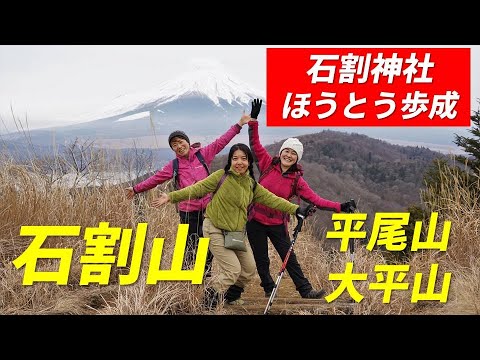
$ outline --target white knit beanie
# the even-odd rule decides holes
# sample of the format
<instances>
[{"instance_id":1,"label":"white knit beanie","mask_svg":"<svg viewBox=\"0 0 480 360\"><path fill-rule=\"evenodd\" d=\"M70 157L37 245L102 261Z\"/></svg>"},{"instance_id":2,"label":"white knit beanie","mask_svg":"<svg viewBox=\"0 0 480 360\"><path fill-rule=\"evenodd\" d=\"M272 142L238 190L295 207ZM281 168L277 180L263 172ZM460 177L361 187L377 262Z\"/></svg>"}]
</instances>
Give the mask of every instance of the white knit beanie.
<instances>
[{"instance_id":1,"label":"white knit beanie","mask_svg":"<svg viewBox=\"0 0 480 360\"><path fill-rule=\"evenodd\" d=\"M284 148L288 148L292 149L296 152L298 157L297 161L298 163L301 159L303 154L303 144L296 138L288 138L282 145L279 151L279 157Z\"/></svg>"}]
</instances>

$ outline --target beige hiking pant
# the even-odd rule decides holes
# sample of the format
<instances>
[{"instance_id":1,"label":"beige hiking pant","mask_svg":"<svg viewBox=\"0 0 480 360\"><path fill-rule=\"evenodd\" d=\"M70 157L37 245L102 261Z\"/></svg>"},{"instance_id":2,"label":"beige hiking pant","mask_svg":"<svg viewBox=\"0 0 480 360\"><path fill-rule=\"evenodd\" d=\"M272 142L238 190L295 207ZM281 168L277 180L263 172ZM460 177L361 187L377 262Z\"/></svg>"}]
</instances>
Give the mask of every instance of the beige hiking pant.
<instances>
[{"instance_id":1,"label":"beige hiking pant","mask_svg":"<svg viewBox=\"0 0 480 360\"><path fill-rule=\"evenodd\" d=\"M214 226L209 218L205 218L203 225L203 233L205 238L210 238L209 248L214 257L214 260L218 265L220 269L220 274L215 274L211 285L218 293L222 294L232 285L236 285L243 288L251 281L255 274L256 268L252 250L247 242L247 252L227 249L224 246L224 237L222 231Z\"/></svg>"}]
</instances>

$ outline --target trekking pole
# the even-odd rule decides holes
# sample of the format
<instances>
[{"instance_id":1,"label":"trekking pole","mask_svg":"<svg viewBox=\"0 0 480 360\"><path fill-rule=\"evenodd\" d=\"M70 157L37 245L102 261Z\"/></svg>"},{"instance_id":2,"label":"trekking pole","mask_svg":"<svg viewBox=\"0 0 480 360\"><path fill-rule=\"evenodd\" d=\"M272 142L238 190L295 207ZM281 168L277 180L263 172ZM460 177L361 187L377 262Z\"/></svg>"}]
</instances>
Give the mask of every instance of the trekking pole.
<instances>
[{"instance_id":1,"label":"trekking pole","mask_svg":"<svg viewBox=\"0 0 480 360\"><path fill-rule=\"evenodd\" d=\"M279 284L284 274L290 255L293 250L294 245L296 241L298 234L301 230L303 223L304 219L308 216L312 214L316 211L316 206L309 204L306 209L305 216L299 216L297 225L294 230L292 239L291 244L282 264L281 268L278 274L274 287L270 296L266 307L264 311L264 315L268 313L272 305L279 286Z\"/></svg>"}]
</instances>

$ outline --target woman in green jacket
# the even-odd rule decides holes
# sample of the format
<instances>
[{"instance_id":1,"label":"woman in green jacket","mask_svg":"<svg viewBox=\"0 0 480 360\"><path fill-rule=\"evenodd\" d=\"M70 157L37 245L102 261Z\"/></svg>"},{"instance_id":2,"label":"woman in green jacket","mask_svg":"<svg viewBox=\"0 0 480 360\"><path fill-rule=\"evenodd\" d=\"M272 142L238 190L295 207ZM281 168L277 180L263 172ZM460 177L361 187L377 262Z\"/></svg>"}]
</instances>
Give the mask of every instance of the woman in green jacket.
<instances>
[{"instance_id":1,"label":"woman in green jacket","mask_svg":"<svg viewBox=\"0 0 480 360\"><path fill-rule=\"evenodd\" d=\"M219 266L220 274L213 279L211 285L206 290L203 304L206 309L214 309L224 297L228 304L242 303L240 297L246 285L254 277L256 270L254 258L250 247L246 246L246 251L226 249L224 231L244 231L247 220L247 211L250 203L259 203L292 215L305 216L306 209L299 209L299 205L295 204L275 195L256 182L253 171L253 156L249 147L241 142L231 147L225 168L216 171L202 181L177 191L162 195L150 203L154 207L159 207L168 202L176 203L189 198L200 198L209 193L215 193L206 209L203 227L204 237L210 238L209 248Z\"/></svg>"}]
</instances>

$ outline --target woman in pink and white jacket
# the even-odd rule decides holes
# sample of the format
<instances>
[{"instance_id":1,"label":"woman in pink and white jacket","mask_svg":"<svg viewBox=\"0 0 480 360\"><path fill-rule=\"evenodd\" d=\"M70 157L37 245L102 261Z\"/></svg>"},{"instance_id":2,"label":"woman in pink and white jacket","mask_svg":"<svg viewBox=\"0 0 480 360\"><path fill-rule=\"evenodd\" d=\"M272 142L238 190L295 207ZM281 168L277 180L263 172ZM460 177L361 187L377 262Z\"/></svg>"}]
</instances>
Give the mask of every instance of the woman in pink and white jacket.
<instances>
[{"instance_id":1,"label":"woman in pink and white jacket","mask_svg":"<svg viewBox=\"0 0 480 360\"><path fill-rule=\"evenodd\" d=\"M282 144L278 156L272 157L261 144L259 138L257 117L260 111L262 101L257 99L252 102L251 120L248 124L250 145L257 159L260 172L259 183L277 196L290 200L293 196L297 196L305 201L314 205L319 209L336 212L347 211L349 203L340 203L324 199L313 191L303 177L303 170L299 163L303 154L303 144L296 138L289 138ZM260 204L255 204L251 209L246 228L249 241L253 252L258 274L266 297L270 296L275 285L269 269L270 262L268 252L268 237L283 261L291 245L288 230L289 217L283 213ZM287 263L286 269L302 298L321 298L325 295L325 290L314 290L309 280L305 277L293 250Z\"/></svg>"}]
</instances>

